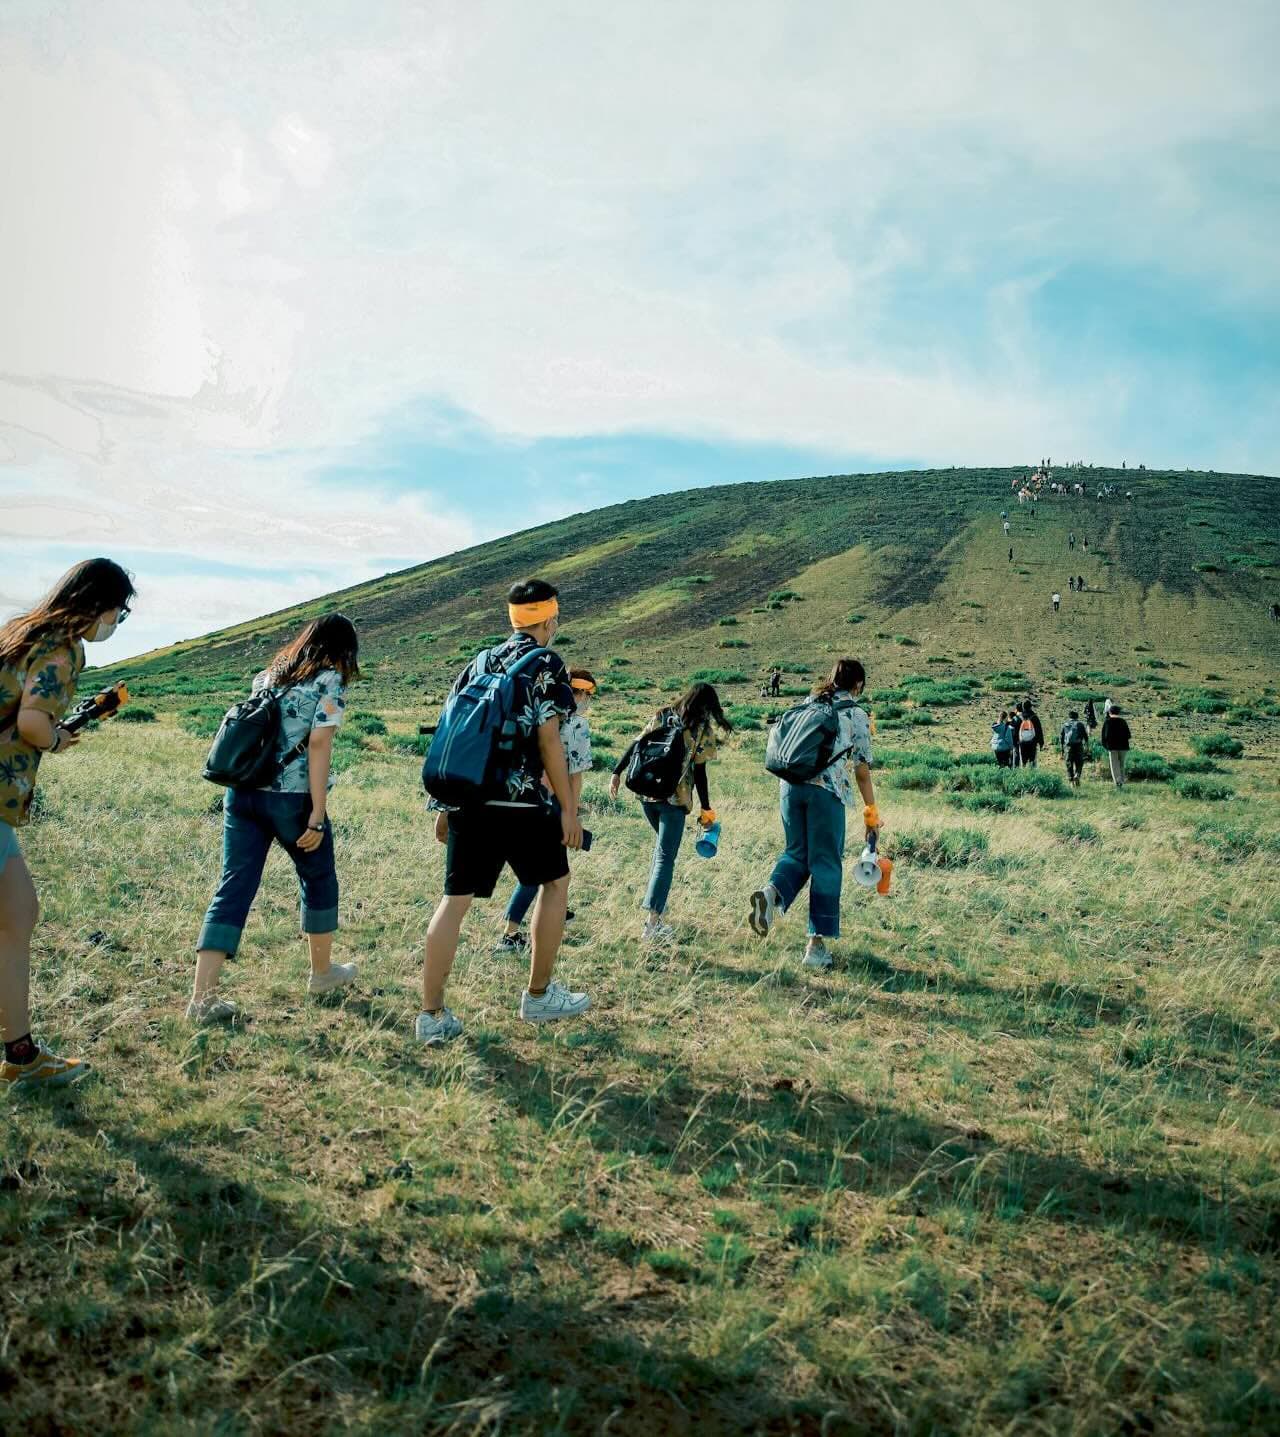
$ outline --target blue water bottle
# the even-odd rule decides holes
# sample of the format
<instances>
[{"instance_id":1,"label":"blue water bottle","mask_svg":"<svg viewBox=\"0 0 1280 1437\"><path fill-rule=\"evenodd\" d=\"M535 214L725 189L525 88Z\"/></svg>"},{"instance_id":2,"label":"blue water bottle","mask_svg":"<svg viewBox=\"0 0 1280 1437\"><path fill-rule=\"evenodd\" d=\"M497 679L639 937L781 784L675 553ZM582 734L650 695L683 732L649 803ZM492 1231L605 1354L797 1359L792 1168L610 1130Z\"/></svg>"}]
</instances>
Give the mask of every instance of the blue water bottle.
<instances>
[{"instance_id":1,"label":"blue water bottle","mask_svg":"<svg viewBox=\"0 0 1280 1437\"><path fill-rule=\"evenodd\" d=\"M714 858L718 850L721 832L721 822L717 820L708 826L702 829L696 844L696 852L701 858L708 859Z\"/></svg>"}]
</instances>

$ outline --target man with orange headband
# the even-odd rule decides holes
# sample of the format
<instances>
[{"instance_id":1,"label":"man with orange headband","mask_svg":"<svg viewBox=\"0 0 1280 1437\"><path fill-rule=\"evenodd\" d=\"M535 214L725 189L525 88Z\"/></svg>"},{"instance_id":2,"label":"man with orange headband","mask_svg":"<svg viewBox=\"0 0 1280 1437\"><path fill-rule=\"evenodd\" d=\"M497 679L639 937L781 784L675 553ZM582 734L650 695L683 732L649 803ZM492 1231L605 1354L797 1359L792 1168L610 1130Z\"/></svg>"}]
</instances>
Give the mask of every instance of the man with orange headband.
<instances>
[{"instance_id":1,"label":"man with orange headband","mask_svg":"<svg viewBox=\"0 0 1280 1437\"><path fill-rule=\"evenodd\" d=\"M546 1022L577 1016L590 1008L590 998L551 979L563 934L569 885L568 851L582 847L577 795L569 774L560 725L575 712L575 699L563 660L550 647L559 626L558 591L546 581L534 579L514 584L507 595L513 634L504 644L478 657L456 680L450 699L473 682L478 666L509 673L516 687L514 753L500 797L439 814L436 836L447 845L444 895L429 925L424 957L423 1008L414 1026L418 1040L435 1047L458 1037L463 1025L444 1004L444 991L456 954L462 922L475 898L491 898L504 866L511 865L520 884L540 889L533 917L530 977L518 1010L525 1021Z\"/></svg>"}]
</instances>

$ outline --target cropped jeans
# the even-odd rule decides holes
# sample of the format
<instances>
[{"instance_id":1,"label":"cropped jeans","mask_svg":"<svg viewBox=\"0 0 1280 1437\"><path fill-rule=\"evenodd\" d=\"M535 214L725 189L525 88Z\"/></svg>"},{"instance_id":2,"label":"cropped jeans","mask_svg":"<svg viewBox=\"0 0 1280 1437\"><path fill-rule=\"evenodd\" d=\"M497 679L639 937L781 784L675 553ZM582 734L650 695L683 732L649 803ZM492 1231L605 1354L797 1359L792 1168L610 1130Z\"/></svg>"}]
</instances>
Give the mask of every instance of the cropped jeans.
<instances>
[{"instance_id":1,"label":"cropped jeans","mask_svg":"<svg viewBox=\"0 0 1280 1437\"><path fill-rule=\"evenodd\" d=\"M310 794L228 789L224 802L223 854L221 878L204 920L198 943L199 950L221 951L233 958L238 949L244 925L258 891L271 845L277 841L293 862L301 889L301 927L307 934L328 934L337 930L339 894L332 827L327 818L321 845L307 853L296 846L306 829L311 810Z\"/></svg>"},{"instance_id":2,"label":"cropped jeans","mask_svg":"<svg viewBox=\"0 0 1280 1437\"><path fill-rule=\"evenodd\" d=\"M784 910L790 908L808 881L809 887L809 933L814 936L834 939L840 936L840 903L842 887L842 868L846 831L846 810L840 799L829 790L813 784L781 783L781 813L787 848L776 864L769 881L781 899Z\"/></svg>"},{"instance_id":3,"label":"cropped jeans","mask_svg":"<svg viewBox=\"0 0 1280 1437\"><path fill-rule=\"evenodd\" d=\"M683 807L672 802L643 802L643 811L656 836L651 869L643 905L645 909L660 914L665 911L672 883L676 859L683 839L688 813Z\"/></svg>"}]
</instances>

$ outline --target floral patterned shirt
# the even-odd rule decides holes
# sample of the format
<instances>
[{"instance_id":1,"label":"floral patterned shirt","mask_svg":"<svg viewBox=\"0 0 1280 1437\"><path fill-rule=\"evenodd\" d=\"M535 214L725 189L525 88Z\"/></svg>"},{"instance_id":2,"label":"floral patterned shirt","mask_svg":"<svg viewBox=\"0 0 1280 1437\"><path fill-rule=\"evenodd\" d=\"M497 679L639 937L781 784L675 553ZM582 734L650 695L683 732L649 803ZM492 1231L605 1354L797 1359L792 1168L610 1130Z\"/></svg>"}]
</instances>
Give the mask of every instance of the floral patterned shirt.
<instances>
[{"instance_id":1,"label":"floral patterned shirt","mask_svg":"<svg viewBox=\"0 0 1280 1437\"><path fill-rule=\"evenodd\" d=\"M516 691L515 709L517 732L514 760L507 782L507 797L490 803L554 807L556 800L543 783L544 771L538 737L539 726L554 718L563 723L575 714L576 706L566 666L558 654L549 650L515 677ZM491 668L508 669L538 645L527 633L515 632L504 644L488 652ZM475 675L476 661L472 661L455 681L450 697L462 690Z\"/></svg>"},{"instance_id":2,"label":"floral patterned shirt","mask_svg":"<svg viewBox=\"0 0 1280 1437\"><path fill-rule=\"evenodd\" d=\"M301 744L301 751L283 765L272 782L264 786L263 791L304 794L309 793L309 760L307 746L304 742L316 728L341 726L345 711L345 689L339 674L333 670L325 670L307 680L280 691L281 725L277 756L282 759ZM265 671L255 676L252 692L256 693L268 686L269 674ZM331 771L327 787L332 788L335 779Z\"/></svg>"},{"instance_id":3,"label":"floral patterned shirt","mask_svg":"<svg viewBox=\"0 0 1280 1437\"><path fill-rule=\"evenodd\" d=\"M589 772L593 764L589 729L587 720L583 715L575 713L566 719L562 724L561 735L570 776Z\"/></svg>"},{"instance_id":4,"label":"floral patterned shirt","mask_svg":"<svg viewBox=\"0 0 1280 1437\"><path fill-rule=\"evenodd\" d=\"M808 782L834 794L846 808L853 808L862 801L853 781L853 771L858 764L872 765L871 737L868 716L862 708L855 703L850 707L837 709L839 732L835 750L837 754L846 749L850 751ZM837 704L849 703L849 695L837 695Z\"/></svg>"},{"instance_id":5,"label":"floral patterned shirt","mask_svg":"<svg viewBox=\"0 0 1280 1437\"><path fill-rule=\"evenodd\" d=\"M52 634L37 640L17 665L0 667L0 819L15 827L27 825L42 751L23 740L16 729L20 707L26 707L46 713L55 722L63 717L73 701L85 658L82 642L63 634Z\"/></svg>"}]
</instances>

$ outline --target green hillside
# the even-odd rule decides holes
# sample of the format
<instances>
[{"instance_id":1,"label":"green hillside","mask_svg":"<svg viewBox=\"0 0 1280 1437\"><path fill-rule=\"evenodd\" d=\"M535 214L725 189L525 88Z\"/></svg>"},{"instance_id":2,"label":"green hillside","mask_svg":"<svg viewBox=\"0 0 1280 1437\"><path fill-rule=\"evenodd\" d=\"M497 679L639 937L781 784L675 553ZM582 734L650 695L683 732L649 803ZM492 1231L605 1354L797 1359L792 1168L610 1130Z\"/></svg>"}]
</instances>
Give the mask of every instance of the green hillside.
<instances>
[{"instance_id":1,"label":"green hillside","mask_svg":"<svg viewBox=\"0 0 1280 1437\"><path fill-rule=\"evenodd\" d=\"M1278 486L1250 476L1113 474L1134 498L1011 506L1013 563L999 521L1014 470L824 478L665 495L552 524L123 665L136 702L41 768L35 820L21 839L41 897L31 983L40 1035L94 1063L94 1077L61 1095L11 1094L0 1127L0 1280L11 1295L0 1353L0 1402L13 1432L205 1434L702 1437L1111 1437L1115 1433L1216 1437L1280 1432L1280 1026L1280 731ZM597 842L571 862L574 912L556 974L593 998L583 1019L537 1029L516 1017L525 965L493 950L509 885L469 913L448 996L466 1031L443 1052L415 1043L424 934L443 885L443 852L420 800L420 732L461 661L503 628L505 586L531 572L562 583L565 651L602 676L582 809ZM220 871L223 797L199 773L222 709L302 617L336 602L360 622L365 669L336 740L331 813L341 893L335 956L359 963L358 982L337 997L309 998L293 869L274 856L222 990L240 1006L236 1023L196 1031L183 1019L201 918ZM764 772L760 673L780 661L794 692L845 649L867 659L877 726L874 779L894 881L884 897L846 882L830 971L804 968L804 900L762 942L746 916L781 847L777 783ZM641 905L654 837L638 802L609 796L607 766L658 696L713 670L738 722L709 773L723 841L709 862L685 839L667 912L678 938L667 950L641 946ZM1073 789L1051 749L1036 769L1000 770L985 745L991 710L1033 686L1050 731L1075 695L1122 694L1139 744L1119 791L1096 760Z\"/></svg>"},{"instance_id":2,"label":"green hillside","mask_svg":"<svg viewBox=\"0 0 1280 1437\"><path fill-rule=\"evenodd\" d=\"M1022 469L956 469L820 478L704 489L626 503L548 524L119 665L110 673L130 679L140 699L188 696L194 710L234 693L304 618L338 605L357 622L375 701L430 709L462 662L504 630L504 590L514 577L543 574L561 586L565 656L608 675L611 690L643 705L702 670L718 672L729 698L744 712L769 665L783 664L796 688L837 653L851 651L865 659L882 724L964 726L1025 682L1049 702L1123 686L1130 705L1149 715L1227 714L1242 723L1274 715L1278 633L1266 611L1280 596L1280 482L1260 476L1091 469L1059 473L1093 492L1107 483L1118 487L1115 499L1047 497L1034 508L1015 503L1010 484ZM901 691L903 678L970 679L964 702L941 703ZM1063 594L1063 611L1054 616L1048 600L1055 588ZM1069 592L1073 573L1085 579L1084 594ZM1006 540L998 515L1010 511L1011 534Z\"/></svg>"}]
</instances>

